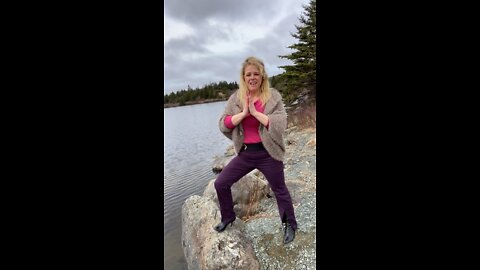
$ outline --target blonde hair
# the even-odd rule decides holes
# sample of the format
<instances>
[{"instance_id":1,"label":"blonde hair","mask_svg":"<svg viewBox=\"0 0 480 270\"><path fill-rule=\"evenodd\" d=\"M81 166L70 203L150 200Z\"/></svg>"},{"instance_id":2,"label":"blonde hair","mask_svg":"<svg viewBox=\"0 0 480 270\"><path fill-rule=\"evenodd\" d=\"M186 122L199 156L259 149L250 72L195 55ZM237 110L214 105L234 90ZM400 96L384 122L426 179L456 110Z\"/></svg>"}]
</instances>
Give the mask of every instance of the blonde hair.
<instances>
[{"instance_id":1,"label":"blonde hair","mask_svg":"<svg viewBox=\"0 0 480 270\"><path fill-rule=\"evenodd\" d=\"M260 88L260 93L259 98L263 106L264 106L271 96L270 86L269 83L268 76L265 70L264 63L259 59L255 57L251 56L246 59L242 64L242 68L240 74L240 79L239 90L237 96L241 102L242 106L244 101L247 94L248 88L246 83L244 79L245 70L247 66L252 65L258 69L262 76L262 84Z\"/></svg>"}]
</instances>

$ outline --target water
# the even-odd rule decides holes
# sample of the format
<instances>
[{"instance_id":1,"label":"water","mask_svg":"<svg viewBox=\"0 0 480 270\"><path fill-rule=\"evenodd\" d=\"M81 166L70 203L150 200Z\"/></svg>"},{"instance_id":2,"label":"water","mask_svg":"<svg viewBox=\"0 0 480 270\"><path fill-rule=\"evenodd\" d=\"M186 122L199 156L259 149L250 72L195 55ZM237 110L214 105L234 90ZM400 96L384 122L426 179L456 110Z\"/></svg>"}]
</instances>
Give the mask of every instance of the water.
<instances>
[{"instance_id":1,"label":"water","mask_svg":"<svg viewBox=\"0 0 480 270\"><path fill-rule=\"evenodd\" d=\"M218 129L218 120L226 105L226 101L164 109L164 269L168 270L187 269L181 244L181 208L185 200L192 195L202 195L209 181L216 177L212 170L213 161L215 156L223 155L226 149L231 143Z\"/></svg>"}]
</instances>

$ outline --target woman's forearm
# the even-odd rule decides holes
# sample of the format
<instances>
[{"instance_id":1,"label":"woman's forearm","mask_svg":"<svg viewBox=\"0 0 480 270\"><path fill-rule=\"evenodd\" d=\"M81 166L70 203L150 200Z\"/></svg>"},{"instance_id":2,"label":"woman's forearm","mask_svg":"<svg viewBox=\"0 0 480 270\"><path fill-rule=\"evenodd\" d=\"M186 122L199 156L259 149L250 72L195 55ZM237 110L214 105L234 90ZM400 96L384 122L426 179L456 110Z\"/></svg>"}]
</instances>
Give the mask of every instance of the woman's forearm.
<instances>
[{"instance_id":1,"label":"woman's forearm","mask_svg":"<svg viewBox=\"0 0 480 270\"><path fill-rule=\"evenodd\" d=\"M269 122L269 120L268 116L262 113L257 111L255 114L252 115L263 125L266 126L268 126Z\"/></svg>"},{"instance_id":2,"label":"woman's forearm","mask_svg":"<svg viewBox=\"0 0 480 270\"><path fill-rule=\"evenodd\" d=\"M232 116L231 120L233 124L233 125L237 126L245 117L245 115L242 111L241 113L236 114Z\"/></svg>"}]
</instances>

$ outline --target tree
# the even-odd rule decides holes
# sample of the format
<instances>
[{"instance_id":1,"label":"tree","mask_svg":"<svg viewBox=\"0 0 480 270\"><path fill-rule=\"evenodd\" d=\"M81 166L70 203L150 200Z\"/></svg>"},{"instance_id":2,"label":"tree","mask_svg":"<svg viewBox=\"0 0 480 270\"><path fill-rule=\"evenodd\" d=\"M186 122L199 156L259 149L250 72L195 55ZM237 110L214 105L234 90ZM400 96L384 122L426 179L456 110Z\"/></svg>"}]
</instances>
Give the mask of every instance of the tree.
<instances>
[{"instance_id":1,"label":"tree","mask_svg":"<svg viewBox=\"0 0 480 270\"><path fill-rule=\"evenodd\" d=\"M290 35L299 40L296 44L286 47L296 51L288 55L278 56L281 58L285 58L292 61L294 65L279 66L286 71L281 75L285 80L287 84L286 94L296 93L299 91L305 90L313 96L315 96L316 84L316 0L311 0L307 6L303 5L305 11L299 16L300 25L295 25L297 32Z\"/></svg>"}]
</instances>

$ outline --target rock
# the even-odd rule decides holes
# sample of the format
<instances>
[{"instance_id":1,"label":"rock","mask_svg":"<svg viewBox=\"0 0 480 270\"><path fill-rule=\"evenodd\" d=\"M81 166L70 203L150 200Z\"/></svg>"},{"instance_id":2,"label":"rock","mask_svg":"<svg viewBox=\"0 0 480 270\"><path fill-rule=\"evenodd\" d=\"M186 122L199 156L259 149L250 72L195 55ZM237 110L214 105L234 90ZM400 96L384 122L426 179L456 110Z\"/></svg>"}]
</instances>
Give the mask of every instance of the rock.
<instances>
[{"instance_id":1,"label":"rock","mask_svg":"<svg viewBox=\"0 0 480 270\"><path fill-rule=\"evenodd\" d=\"M226 151L225 155L226 157L233 156L236 154L235 151L233 144L229 146Z\"/></svg>"},{"instance_id":2,"label":"rock","mask_svg":"<svg viewBox=\"0 0 480 270\"><path fill-rule=\"evenodd\" d=\"M213 228L220 220L220 213L218 207L210 198L195 195L188 198L182 206L182 235L181 240L186 261L190 270L225 269L260 269L260 265L256 258L251 241L245 235L245 224L239 218L235 221L233 226L229 226L223 233L217 233Z\"/></svg>"},{"instance_id":3,"label":"rock","mask_svg":"<svg viewBox=\"0 0 480 270\"><path fill-rule=\"evenodd\" d=\"M257 213L259 202L266 197L271 197L271 190L267 181L261 179L258 175L257 170L253 170L253 171L244 176L231 187L234 209L236 216L240 218L246 218ZM213 200L218 207L218 199L214 185L215 179L212 179L202 195Z\"/></svg>"},{"instance_id":4,"label":"rock","mask_svg":"<svg viewBox=\"0 0 480 270\"><path fill-rule=\"evenodd\" d=\"M289 127L288 127L286 131L287 134L289 134L293 132L298 130L298 127L293 125Z\"/></svg>"},{"instance_id":5,"label":"rock","mask_svg":"<svg viewBox=\"0 0 480 270\"><path fill-rule=\"evenodd\" d=\"M310 141L308 141L306 145L309 146L315 146L316 144L316 138L311 139Z\"/></svg>"},{"instance_id":6,"label":"rock","mask_svg":"<svg viewBox=\"0 0 480 270\"><path fill-rule=\"evenodd\" d=\"M225 156L221 157L217 157L214 161L212 168L212 171L216 174L220 173L223 169L234 157L235 156Z\"/></svg>"}]
</instances>

